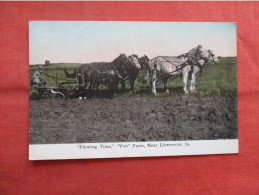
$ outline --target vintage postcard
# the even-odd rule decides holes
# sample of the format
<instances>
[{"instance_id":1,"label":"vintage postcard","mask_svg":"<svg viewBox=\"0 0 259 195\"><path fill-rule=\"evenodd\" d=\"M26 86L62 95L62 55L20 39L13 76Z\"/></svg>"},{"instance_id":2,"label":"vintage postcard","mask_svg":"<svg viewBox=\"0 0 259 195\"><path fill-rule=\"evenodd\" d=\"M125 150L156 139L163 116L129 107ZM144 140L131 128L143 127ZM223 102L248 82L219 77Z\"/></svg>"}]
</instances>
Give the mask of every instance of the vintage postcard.
<instances>
[{"instance_id":1,"label":"vintage postcard","mask_svg":"<svg viewBox=\"0 0 259 195\"><path fill-rule=\"evenodd\" d=\"M55 21L30 21L29 26L29 77L30 87L29 160L106 158L131 157L165 156L238 153L237 94L237 56L236 23L198 22L159 22Z\"/></svg>"}]
</instances>

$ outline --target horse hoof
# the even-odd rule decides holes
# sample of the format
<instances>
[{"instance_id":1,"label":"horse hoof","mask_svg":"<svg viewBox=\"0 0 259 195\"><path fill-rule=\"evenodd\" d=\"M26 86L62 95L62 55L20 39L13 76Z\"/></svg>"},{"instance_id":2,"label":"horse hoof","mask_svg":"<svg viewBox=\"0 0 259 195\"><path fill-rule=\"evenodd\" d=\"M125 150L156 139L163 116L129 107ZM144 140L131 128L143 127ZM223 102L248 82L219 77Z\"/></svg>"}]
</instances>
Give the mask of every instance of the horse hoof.
<instances>
[{"instance_id":1,"label":"horse hoof","mask_svg":"<svg viewBox=\"0 0 259 195\"><path fill-rule=\"evenodd\" d=\"M186 91L185 90L185 94L188 94L190 92Z\"/></svg>"}]
</instances>

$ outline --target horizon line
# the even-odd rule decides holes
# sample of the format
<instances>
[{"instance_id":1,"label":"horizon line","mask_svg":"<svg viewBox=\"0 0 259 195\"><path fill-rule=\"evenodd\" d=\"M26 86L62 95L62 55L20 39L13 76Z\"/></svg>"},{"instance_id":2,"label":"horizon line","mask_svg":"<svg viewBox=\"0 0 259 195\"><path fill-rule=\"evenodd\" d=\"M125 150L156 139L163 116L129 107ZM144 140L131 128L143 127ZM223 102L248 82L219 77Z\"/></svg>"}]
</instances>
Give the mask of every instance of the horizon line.
<instances>
[{"instance_id":1,"label":"horizon line","mask_svg":"<svg viewBox=\"0 0 259 195\"><path fill-rule=\"evenodd\" d=\"M108 62L100 61L95 61L93 62L82 62L84 63L80 62L53 62L51 63L50 61L50 64L46 65L44 63L40 64L41 63L35 64L29 64L29 66L35 66L40 65L47 66L53 64L83 64L98 63L102 62L106 63L109 63L113 61ZM229 57L238 57L236 56L217 56L220 57L226 58Z\"/></svg>"}]
</instances>

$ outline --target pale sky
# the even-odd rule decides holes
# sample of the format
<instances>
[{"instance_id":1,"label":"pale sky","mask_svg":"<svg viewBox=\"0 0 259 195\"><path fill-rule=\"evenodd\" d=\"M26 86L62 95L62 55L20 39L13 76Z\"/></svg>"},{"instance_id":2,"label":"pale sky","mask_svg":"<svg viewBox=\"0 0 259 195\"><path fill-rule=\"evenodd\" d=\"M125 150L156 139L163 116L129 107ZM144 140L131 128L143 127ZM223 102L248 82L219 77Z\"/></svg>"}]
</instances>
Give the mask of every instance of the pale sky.
<instances>
[{"instance_id":1,"label":"pale sky","mask_svg":"<svg viewBox=\"0 0 259 195\"><path fill-rule=\"evenodd\" d=\"M52 63L57 63L61 62L72 63L109 62L116 58L121 52L127 55L136 54L140 56L146 55L151 59L157 56L176 56L187 52L198 45L203 45L204 49L212 49L217 56L237 56L236 41L236 24L232 23L178 22L108 22L72 21L31 21L29 25L29 64L43 64L47 59Z\"/></svg>"}]
</instances>

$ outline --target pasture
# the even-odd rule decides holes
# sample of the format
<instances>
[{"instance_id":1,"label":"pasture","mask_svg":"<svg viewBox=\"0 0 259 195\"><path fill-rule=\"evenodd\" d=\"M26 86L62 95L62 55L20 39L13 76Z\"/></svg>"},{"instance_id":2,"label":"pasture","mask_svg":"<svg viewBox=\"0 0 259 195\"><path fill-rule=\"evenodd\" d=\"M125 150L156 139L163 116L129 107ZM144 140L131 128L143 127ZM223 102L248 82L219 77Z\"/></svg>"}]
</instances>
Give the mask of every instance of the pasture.
<instances>
[{"instance_id":1,"label":"pasture","mask_svg":"<svg viewBox=\"0 0 259 195\"><path fill-rule=\"evenodd\" d=\"M236 57L222 57L217 65L214 64L206 65L203 69L201 74L197 76L197 92L191 95L202 97L207 96L237 97L237 72ZM56 87L59 83L69 81L75 81L75 78L67 78L63 70L66 68L69 72L73 72L74 68L79 66L79 64L71 63L60 63L56 64L44 65L45 80L47 81L47 85L52 87ZM146 85L140 82L144 76L145 72L141 70L138 78L135 82L135 87L134 87L136 94L133 94L129 89L129 82L126 82L126 93L120 94L120 96L127 97L133 97L131 96L139 97L152 96L150 84ZM169 86L170 90L169 94L165 93L162 82L158 83L158 88L159 96L174 96L183 95L183 86L181 78L178 75L177 77L170 79ZM30 66L30 81L32 77L38 66ZM107 86L101 85L99 94L96 94L97 96L102 97L102 91L107 90ZM30 93L34 90L30 85ZM74 85L65 87L74 87L75 83Z\"/></svg>"}]
</instances>

